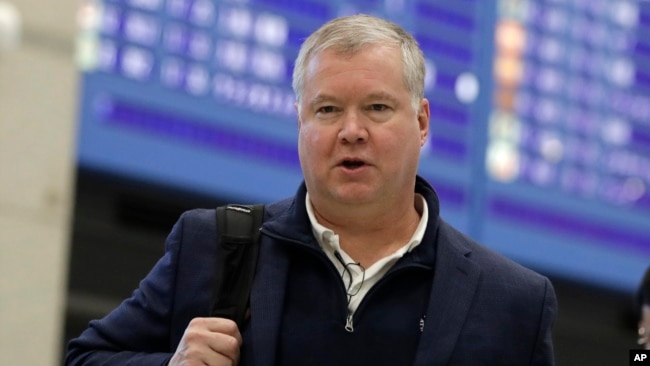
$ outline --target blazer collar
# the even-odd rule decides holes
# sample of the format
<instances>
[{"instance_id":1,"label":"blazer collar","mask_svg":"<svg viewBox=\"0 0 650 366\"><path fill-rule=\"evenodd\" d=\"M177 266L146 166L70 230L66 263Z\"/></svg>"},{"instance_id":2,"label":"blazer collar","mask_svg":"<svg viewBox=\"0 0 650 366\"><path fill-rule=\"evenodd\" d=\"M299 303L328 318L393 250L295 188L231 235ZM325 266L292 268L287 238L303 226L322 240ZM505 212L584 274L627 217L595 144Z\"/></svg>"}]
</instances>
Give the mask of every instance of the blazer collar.
<instances>
[{"instance_id":1,"label":"blazer collar","mask_svg":"<svg viewBox=\"0 0 650 366\"><path fill-rule=\"evenodd\" d=\"M471 249L465 245L457 231L440 219L437 240L437 255L432 288L430 294L428 310L428 321L421 336L414 365L419 366L438 364L448 364L476 291L481 271L479 266L470 258Z\"/></svg>"}]
</instances>

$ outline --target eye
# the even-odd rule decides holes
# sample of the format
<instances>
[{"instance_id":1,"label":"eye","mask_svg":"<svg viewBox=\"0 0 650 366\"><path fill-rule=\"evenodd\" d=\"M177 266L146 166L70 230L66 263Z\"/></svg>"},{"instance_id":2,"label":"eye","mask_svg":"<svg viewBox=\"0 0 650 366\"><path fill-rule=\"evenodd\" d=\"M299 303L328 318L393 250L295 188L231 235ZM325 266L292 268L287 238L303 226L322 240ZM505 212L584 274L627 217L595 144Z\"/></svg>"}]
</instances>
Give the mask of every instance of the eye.
<instances>
[{"instance_id":1,"label":"eye","mask_svg":"<svg viewBox=\"0 0 650 366\"><path fill-rule=\"evenodd\" d=\"M333 106L324 106L317 109L317 113L330 113L335 112L335 107Z\"/></svg>"},{"instance_id":2,"label":"eye","mask_svg":"<svg viewBox=\"0 0 650 366\"><path fill-rule=\"evenodd\" d=\"M387 105L383 104L371 104L369 107L370 110L373 111L383 111L388 109L389 108Z\"/></svg>"}]
</instances>

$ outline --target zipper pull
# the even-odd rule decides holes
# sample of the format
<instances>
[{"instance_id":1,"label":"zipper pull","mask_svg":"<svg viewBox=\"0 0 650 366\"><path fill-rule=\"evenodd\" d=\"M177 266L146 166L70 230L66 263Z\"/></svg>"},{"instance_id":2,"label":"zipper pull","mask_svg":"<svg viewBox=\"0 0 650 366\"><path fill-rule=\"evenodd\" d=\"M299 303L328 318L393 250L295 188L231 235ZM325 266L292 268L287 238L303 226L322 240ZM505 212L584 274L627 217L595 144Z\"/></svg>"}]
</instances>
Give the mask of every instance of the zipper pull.
<instances>
[{"instance_id":1,"label":"zipper pull","mask_svg":"<svg viewBox=\"0 0 650 366\"><path fill-rule=\"evenodd\" d=\"M350 333L354 332L353 321L353 313L350 312L347 317L346 321L345 330Z\"/></svg>"}]
</instances>

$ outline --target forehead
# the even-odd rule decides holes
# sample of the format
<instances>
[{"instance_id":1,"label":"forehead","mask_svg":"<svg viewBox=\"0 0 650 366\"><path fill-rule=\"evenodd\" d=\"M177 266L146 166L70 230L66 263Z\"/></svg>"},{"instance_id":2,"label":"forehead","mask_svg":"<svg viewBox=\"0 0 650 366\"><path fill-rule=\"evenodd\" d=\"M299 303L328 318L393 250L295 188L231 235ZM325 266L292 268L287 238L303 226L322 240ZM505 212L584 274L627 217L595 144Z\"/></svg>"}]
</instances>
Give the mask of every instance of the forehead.
<instances>
[{"instance_id":1,"label":"forehead","mask_svg":"<svg viewBox=\"0 0 650 366\"><path fill-rule=\"evenodd\" d=\"M401 50L398 45L388 44L378 44L371 43L354 47L336 46L331 46L315 51L307 61L306 66L307 71L313 70L315 64L319 64L324 59L337 59L350 61L350 60L362 57L366 55L373 55L391 58L395 60L399 60L401 67Z\"/></svg>"},{"instance_id":2,"label":"forehead","mask_svg":"<svg viewBox=\"0 0 650 366\"><path fill-rule=\"evenodd\" d=\"M309 60L305 72L305 89L319 88L326 84L337 86L355 84L359 87L370 83L374 85L388 84L393 88L400 88L395 83L405 85L400 47L389 45L367 45L354 52L344 52L338 49L330 48L320 51Z\"/></svg>"}]
</instances>

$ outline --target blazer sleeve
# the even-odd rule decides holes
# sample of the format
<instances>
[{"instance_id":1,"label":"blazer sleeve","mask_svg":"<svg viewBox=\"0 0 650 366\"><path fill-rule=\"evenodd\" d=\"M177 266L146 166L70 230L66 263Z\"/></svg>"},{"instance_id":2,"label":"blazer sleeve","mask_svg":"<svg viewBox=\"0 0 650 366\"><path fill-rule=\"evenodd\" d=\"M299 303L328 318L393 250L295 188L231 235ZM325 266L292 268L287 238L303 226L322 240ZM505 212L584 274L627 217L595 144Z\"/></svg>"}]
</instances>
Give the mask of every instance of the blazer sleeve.
<instances>
[{"instance_id":1,"label":"blazer sleeve","mask_svg":"<svg viewBox=\"0 0 650 366\"><path fill-rule=\"evenodd\" d=\"M542 309L540 317L538 334L536 343L530 365L543 366L554 365L554 353L552 335L552 330L557 313L558 304L553 286L549 279L545 277L545 282Z\"/></svg>"},{"instance_id":2,"label":"blazer sleeve","mask_svg":"<svg viewBox=\"0 0 650 366\"><path fill-rule=\"evenodd\" d=\"M69 342L64 364L72 366L83 365L167 365L174 351L170 345L170 333L178 258L183 235L184 221L188 215L183 214L174 226L165 243L165 253L139 285L132 295L102 319L91 321L87 329L78 337Z\"/></svg>"}]
</instances>

